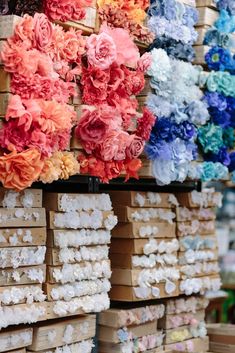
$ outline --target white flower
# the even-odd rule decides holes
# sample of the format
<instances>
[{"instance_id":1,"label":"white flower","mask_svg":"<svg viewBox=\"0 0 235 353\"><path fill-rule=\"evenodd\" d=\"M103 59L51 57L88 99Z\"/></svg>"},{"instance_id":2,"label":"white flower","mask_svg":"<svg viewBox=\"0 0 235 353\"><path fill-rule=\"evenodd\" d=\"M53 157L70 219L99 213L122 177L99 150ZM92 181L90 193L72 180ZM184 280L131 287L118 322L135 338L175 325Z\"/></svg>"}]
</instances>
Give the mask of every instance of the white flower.
<instances>
[{"instance_id":1,"label":"white flower","mask_svg":"<svg viewBox=\"0 0 235 353\"><path fill-rule=\"evenodd\" d=\"M0 328L5 328L11 325L28 324L26 323L31 324L38 321L41 318L46 314L46 311L44 306L40 306L30 305L22 309L18 307L13 306L1 307L0 310Z\"/></svg>"},{"instance_id":2,"label":"white flower","mask_svg":"<svg viewBox=\"0 0 235 353\"><path fill-rule=\"evenodd\" d=\"M34 198L34 194L29 190L24 190L24 191L20 199L21 203L24 208L31 208L33 206Z\"/></svg>"},{"instance_id":3,"label":"white flower","mask_svg":"<svg viewBox=\"0 0 235 353\"><path fill-rule=\"evenodd\" d=\"M6 191L4 195L3 201L2 202L2 206L5 208L15 208L16 206L18 194L17 192L13 191L9 190L11 191Z\"/></svg>"},{"instance_id":4,"label":"white flower","mask_svg":"<svg viewBox=\"0 0 235 353\"><path fill-rule=\"evenodd\" d=\"M56 330L52 330L48 331L47 335L47 339L49 343L53 343L55 341L57 334L56 335Z\"/></svg>"},{"instance_id":5,"label":"white flower","mask_svg":"<svg viewBox=\"0 0 235 353\"><path fill-rule=\"evenodd\" d=\"M62 340L64 343L68 344L72 342L72 338L74 331L74 329L72 325L67 325L65 329L64 334Z\"/></svg>"}]
</instances>

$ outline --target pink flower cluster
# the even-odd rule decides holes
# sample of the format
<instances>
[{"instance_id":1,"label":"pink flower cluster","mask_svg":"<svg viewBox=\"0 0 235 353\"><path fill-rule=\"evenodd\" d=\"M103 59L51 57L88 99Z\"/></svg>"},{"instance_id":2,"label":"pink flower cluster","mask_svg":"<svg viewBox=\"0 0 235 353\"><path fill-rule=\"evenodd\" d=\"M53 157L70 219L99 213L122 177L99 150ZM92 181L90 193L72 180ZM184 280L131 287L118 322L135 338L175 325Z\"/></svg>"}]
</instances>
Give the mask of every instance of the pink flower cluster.
<instances>
[{"instance_id":1,"label":"pink flower cluster","mask_svg":"<svg viewBox=\"0 0 235 353\"><path fill-rule=\"evenodd\" d=\"M83 72L81 81L83 94L83 102L92 107L84 110L75 130L76 136L81 142L86 154L80 155L81 171L100 177L102 181L107 182L111 179L125 173L127 177L136 177L141 164L139 157L143 151L145 142L148 138L155 119L149 111L145 109L142 116L137 112L138 102L135 97L143 90L145 84L144 73L151 64L150 56L146 53L141 59L138 49L126 30L119 28L112 29L103 24L98 35L92 34L86 42L87 53L87 66L83 68Z\"/></svg>"},{"instance_id":2,"label":"pink flower cluster","mask_svg":"<svg viewBox=\"0 0 235 353\"><path fill-rule=\"evenodd\" d=\"M92 4L92 0L44 0L44 9L46 14L52 21L59 20L63 22L67 21L68 20L80 20L86 17L86 7L91 5Z\"/></svg>"},{"instance_id":3,"label":"pink flower cluster","mask_svg":"<svg viewBox=\"0 0 235 353\"><path fill-rule=\"evenodd\" d=\"M3 129L0 130L0 145L4 148L10 150L14 149L18 152L21 152L30 147L36 147L41 151L41 155L46 157L51 155L55 151L64 150L69 146L71 129L76 117L75 112L70 109L68 105L60 104L54 101L36 100L21 100L20 96L16 95L11 97L5 118L7 122L4 125Z\"/></svg>"},{"instance_id":4,"label":"pink flower cluster","mask_svg":"<svg viewBox=\"0 0 235 353\"><path fill-rule=\"evenodd\" d=\"M80 31L75 31L73 28L66 32L59 26L53 25L44 14L40 14L36 13L33 17L27 15L16 25L14 34L6 43L1 54L4 65L4 69L12 74L11 88L12 94L18 94L25 99L40 98L48 100L54 99L59 102L67 103L70 97L76 95L74 79L75 81L76 76L81 74L81 58L85 51L85 41L82 36Z\"/></svg>"}]
</instances>

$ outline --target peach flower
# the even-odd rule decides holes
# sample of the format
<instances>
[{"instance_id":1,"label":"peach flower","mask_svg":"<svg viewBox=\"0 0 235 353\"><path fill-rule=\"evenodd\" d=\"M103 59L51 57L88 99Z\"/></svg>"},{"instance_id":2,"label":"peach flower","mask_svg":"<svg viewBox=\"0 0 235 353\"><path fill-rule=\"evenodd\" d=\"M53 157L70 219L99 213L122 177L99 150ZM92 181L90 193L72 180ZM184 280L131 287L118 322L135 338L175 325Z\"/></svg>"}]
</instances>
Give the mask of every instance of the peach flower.
<instances>
[{"instance_id":1,"label":"peach flower","mask_svg":"<svg viewBox=\"0 0 235 353\"><path fill-rule=\"evenodd\" d=\"M44 183L51 183L59 179L67 179L71 176L79 173L80 171L80 165L72 152L55 152L50 158L45 160L44 166L40 176L40 180Z\"/></svg>"},{"instance_id":2,"label":"peach flower","mask_svg":"<svg viewBox=\"0 0 235 353\"><path fill-rule=\"evenodd\" d=\"M87 54L88 60L90 64L103 70L109 68L111 64L115 61L117 57L116 46L111 36L105 33L98 34L100 35L92 34L87 40L86 46L87 48Z\"/></svg>"},{"instance_id":3,"label":"peach flower","mask_svg":"<svg viewBox=\"0 0 235 353\"><path fill-rule=\"evenodd\" d=\"M34 181L38 180L40 174L43 167L43 163L41 160L41 154L37 148L31 148L23 152L19 153L14 151L9 154L6 154L0 157L0 180L5 188L12 189L19 191L31 186Z\"/></svg>"}]
</instances>

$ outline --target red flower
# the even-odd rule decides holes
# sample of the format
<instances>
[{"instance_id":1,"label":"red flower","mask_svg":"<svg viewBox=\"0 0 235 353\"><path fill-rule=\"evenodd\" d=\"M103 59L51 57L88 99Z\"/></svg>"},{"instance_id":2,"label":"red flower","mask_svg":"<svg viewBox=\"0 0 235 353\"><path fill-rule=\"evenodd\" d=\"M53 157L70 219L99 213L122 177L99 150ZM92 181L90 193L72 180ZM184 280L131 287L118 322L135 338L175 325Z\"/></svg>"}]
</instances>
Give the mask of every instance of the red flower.
<instances>
[{"instance_id":1,"label":"red flower","mask_svg":"<svg viewBox=\"0 0 235 353\"><path fill-rule=\"evenodd\" d=\"M136 132L136 135L140 137L146 141L148 141L150 137L150 135L152 128L155 123L156 119L154 115L147 109L149 108L144 108L142 117L139 119L138 120L138 124Z\"/></svg>"}]
</instances>

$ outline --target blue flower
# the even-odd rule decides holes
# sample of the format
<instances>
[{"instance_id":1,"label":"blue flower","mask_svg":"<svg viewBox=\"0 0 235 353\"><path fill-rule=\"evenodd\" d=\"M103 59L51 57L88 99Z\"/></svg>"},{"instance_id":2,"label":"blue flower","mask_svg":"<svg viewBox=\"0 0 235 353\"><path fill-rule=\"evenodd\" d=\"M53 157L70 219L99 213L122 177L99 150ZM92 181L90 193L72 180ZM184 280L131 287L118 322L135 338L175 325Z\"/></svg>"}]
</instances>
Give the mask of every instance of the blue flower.
<instances>
[{"instance_id":1,"label":"blue flower","mask_svg":"<svg viewBox=\"0 0 235 353\"><path fill-rule=\"evenodd\" d=\"M213 124L208 124L206 125L198 128L198 140L200 144L202 147L204 153L211 153L215 154L219 153L220 148L224 147L223 146L223 132L222 128Z\"/></svg>"},{"instance_id":2,"label":"blue flower","mask_svg":"<svg viewBox=\"0 0 235 353\"><path fill-rule=\"evenodd\" d=\"M209 111L210 113L214 124L221 126L222 128L226 128L226 127L230 126L230 114L226 111L219 111L218 109L214 108L210 108Z\"/></svg>"},{"instance_id":3,"label":"blue flower","mask_svg":"<svg viewBox=\"0 0 235 353\"><path fill-rule=\"evenodd\" d=\"M204 156L206 161L219 162L224 165L227 166L229 166L230 162L230 157L226 146L222 146L224 147L221 147L218 153L216 154L211 153L207 154Z\"/></svg>"},{"instance_id":4,"label":"blue flower","mask_svg":"<svg viewBox=\"0 0 235 353\"><path fill-rule=\"evenodd\" d=\"M235 171L235 152L231 152L230 155L230 160L229 171L231 172Z\"/></svg>"},{"instance_id":5,"label":"blue flower","mask_svg":"<svg viewBox=\"0 0 235 353\"><path fill-rule=\"evenodd\" d=\"M220 32L229 33L233 33L235 30L235 16L231 16L228 11L224 10L222 10L218 19L215 23L214 25L219 31Z\"/></svg>"},{"instance_id":6,"label":"blue flower","mask_svg":"<svg viewBox=\"0 0 235 353\"><path fill-rule=\"evenodd\" d=\"M219 71L231 70L232 72L235 68L235 62L232 57L229 50L219 47L215 46L217 47L212 47L209 51L205 56L205 59L209 69Z\"/></svg>"}]
</instances>

